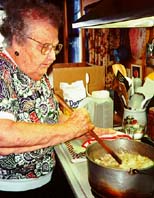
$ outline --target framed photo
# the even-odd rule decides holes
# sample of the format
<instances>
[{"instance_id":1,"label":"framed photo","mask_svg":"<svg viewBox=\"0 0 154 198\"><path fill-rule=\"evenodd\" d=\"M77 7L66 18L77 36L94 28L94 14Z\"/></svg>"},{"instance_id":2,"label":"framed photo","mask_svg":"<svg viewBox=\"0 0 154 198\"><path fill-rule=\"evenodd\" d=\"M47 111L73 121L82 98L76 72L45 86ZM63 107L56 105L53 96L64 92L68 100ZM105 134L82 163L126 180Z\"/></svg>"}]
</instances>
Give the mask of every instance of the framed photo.
<instances>
[{"instance_id":1,"label":"framed photo","mask_svg":"<svg viewBox=\"0 0 154 198\"><path fill-rule=\"evenodd\" d=\"M142 66L141 65L131 64L131 77L137 78L141 78L142 80Z\"/></svg>"}]
</instances>

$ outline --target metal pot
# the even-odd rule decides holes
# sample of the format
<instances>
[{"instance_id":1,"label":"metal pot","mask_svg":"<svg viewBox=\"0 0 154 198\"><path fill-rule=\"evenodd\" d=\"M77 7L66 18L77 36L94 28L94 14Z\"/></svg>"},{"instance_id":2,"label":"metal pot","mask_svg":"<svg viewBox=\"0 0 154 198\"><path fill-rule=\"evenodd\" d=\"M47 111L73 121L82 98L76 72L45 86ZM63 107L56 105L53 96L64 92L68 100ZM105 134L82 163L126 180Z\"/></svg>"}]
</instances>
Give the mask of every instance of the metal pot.
<instances>
[{"instance_id":1,"label":"metal pot","mask_svg":"<svg viewBox=\"0 0 154 198\"><path fill-rule=\"evenodd\" d=\"M101 197L106 196L109 198L117 197L118 198L143 198L154 197L154 166L149 167L145 169L139 170L128 171L117 169L104 167L99 165L95 163L93 159L103 155L106 151L96 142L88 146L86 150L87 163L88 167L88 179L91 187L94 192ZM132 140L122 139L111 140L113 141L105 140L104 139L104 143L110 147L110 148L116 152L123 150L129 152L135 152L141 155L146 156L153 160L154 160L154 148L150 145Z\"/></svg>"}]
</instances>

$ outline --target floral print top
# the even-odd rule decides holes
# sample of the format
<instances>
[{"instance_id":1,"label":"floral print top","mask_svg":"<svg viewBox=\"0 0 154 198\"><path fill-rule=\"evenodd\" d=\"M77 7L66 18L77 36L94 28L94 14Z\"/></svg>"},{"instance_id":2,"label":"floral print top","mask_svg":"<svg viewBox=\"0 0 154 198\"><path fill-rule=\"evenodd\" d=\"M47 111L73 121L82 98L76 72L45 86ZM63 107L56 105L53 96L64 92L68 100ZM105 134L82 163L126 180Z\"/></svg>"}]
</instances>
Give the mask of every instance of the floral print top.
<instances>
[{"instance_id":1,"label":"floral print top","mask_svg":"<svg viewBox=\"0 0 154 198\"><path fill-rule=\"evenodd\" d=\"M17 121L21 121L39 123L48 123L52 124L57 122L59 114L59 110L58 105L56 101L53 96L53 90L51 89L48 77L46 75L39 81L34 81L22 72L11 60L6 54L0 51L0 115L4 112L13 114ZM17 154L12 154L5 156L0 156L0 179L14 179L37 178L43 176L53 171L55 164L54 151L52 146L47 148L41 149L32 152L28 152Z\"/></svg>"}]
</instances>

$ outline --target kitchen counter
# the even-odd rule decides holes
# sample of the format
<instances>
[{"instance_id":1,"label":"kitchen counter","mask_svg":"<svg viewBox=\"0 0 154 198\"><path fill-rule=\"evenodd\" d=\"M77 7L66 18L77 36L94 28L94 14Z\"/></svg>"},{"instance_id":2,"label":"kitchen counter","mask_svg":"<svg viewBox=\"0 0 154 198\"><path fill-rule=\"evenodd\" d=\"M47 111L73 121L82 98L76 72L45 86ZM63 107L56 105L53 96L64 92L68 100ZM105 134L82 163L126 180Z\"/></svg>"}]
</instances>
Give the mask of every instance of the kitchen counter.
<instances>
[{"instance_id":1,"label":"kitchen counter","mask_svg":"<svg viewBox=\"0 0 154 198\"><path fill-rule=\"evenodd\" d=\"M60 144L55 147L55 150L62 167L67 179L74 194L74 197L77 198L94 198L94 196L92 195L90 186L88 182L88 177L87 164L86 159L80 162L73 163L70 159L64 146L64 144Z\"/></svg>"}]
</instances>

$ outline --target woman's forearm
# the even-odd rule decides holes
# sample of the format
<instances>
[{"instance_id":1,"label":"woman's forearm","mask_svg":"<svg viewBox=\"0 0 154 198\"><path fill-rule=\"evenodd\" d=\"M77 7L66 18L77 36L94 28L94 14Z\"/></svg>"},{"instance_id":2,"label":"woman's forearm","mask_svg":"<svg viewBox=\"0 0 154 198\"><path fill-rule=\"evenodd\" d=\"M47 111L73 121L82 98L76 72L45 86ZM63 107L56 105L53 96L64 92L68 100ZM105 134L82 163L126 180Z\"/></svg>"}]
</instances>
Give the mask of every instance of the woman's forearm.
<instances>
[{"instance_id":1,"label":"woman's forearm","mask_svg":"<svg viewBox=\"0 0 154 198\"><path fill-rule=\"evenodd\" d=\"M75 134L73 134L73 126L72 129L72 133L70 130L70 125L67 129L67 123L59 124L43 124L33 123L19 122L15 122L7 120L1 120L1 125L0 123L1 128L0 137L0 147L7 147L7 148L11 147L36 146L40 145L45 146L51 146L59 143L68 139L73 138L74 135L75 137Z\"/></svg>"},{"instance_id":2,"label":"woman's forearm","mask_svg":"<svg viewBox=\"0 0 154 198\"><path fill-rule=\"evenodd\" d=\"M41 148L55 145L66 141L77 137L82 135L90 130L94 127L90 120L89 116L85 110L76 110L65 122L58 124L60 123L52 124L28 123L26 122L16 122L9 120L5 119L1 119L0 122L0 148L8 148L31 147L36 146L39 148Z\"/></svg>"}]
</instances>

